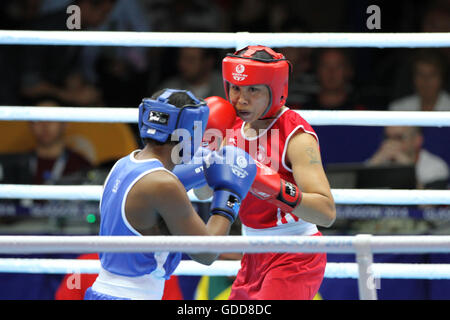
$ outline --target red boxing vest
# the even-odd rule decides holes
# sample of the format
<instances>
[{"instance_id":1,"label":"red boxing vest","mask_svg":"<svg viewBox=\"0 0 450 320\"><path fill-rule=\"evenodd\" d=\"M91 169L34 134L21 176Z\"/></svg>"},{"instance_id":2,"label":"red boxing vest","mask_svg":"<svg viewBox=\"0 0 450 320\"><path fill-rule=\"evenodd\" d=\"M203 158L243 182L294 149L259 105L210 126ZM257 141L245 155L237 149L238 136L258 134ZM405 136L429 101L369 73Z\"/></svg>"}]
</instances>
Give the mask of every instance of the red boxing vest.
<instances>
[{"instance_id":1,"label":"red boxing vest","mask_svg":"<svg viewBox=\"0 0 450 320\"><path fill-rule=\"evenodd\" d=\"M295 133L304 132L313 135L318 142L318 138L312 127L296 112L286 108L265 130L261 130L253 137L244 136L243 129L245 124L238 116L232 130L227 130L226 141L226 145L233 145L244 150L257 160L276 171L285 180L296 184L291 169L286 162L286 153L288 144L290 139ZM274 205L263 200L259 199L249 192L246 197L242 202L239 215L244 227L244 231L257 231L256 229L264 229L273 228L276 234L294 234L307 235L316 233L317 229L315 225L304 221L289 212L284 212Z\"/></svg>"}]
</instances>

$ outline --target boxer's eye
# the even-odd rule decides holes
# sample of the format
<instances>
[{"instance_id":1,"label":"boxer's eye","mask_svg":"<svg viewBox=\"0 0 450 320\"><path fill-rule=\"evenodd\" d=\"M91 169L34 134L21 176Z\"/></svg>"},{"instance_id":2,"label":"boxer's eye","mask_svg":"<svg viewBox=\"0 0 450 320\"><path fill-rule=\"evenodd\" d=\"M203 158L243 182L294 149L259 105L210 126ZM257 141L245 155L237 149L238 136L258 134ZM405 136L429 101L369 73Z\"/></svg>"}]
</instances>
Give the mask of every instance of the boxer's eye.
<instances>
[{"instance_id":1,"label":"boxer's eye","mask_svg":"<svg viewBox=\"0 0 450 320\"><path fill-rule=\"evenodd\" d=\"M230 89L231 87L231 90L235 91L239 91L240 90L239 86L233 85L231 85Z\"/></svg>"}]
</instances>

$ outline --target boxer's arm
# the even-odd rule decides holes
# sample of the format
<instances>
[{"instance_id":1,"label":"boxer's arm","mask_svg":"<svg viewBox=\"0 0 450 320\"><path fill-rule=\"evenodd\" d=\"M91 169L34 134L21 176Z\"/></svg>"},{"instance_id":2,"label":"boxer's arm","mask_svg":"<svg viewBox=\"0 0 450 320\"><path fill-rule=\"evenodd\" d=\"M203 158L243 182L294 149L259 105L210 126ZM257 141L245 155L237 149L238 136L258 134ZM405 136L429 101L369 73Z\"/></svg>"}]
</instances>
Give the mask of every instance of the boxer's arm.
<instances>
[{"instance_id":1,"label":"boxer's arm","mask_svg":"<svg viewBox=\"0 0 450 320\"><path fill-rule=\"evenodd\" d=\"M329 227L333 224L336 217L336 212L334 200L331 192L329 183L322 165L318 143L312 135L305 133L298 133L291 138L287 147L286 157L286 161L292 169L294 178L297 184L302 191L302 199L300 204L292 213L304 220L325 227Z\"/></svg>"},{"instance_id":2,"label":"boxer's arm","mask_svg":"<svg viewBox=\"0 0 450 320\"><path fill-rule=\"evenodd\" d=\"M170 173L163 171L158 171L145 176L137 182L130 192L126 204L126 215L128 220L133 227L143 234L155 225L155 216L158 215L163 219L171 235L206 236L225 235L229 234L231 224L229 220L223 216L215 215L211 216L206 225L194 209L189 199L184 187L178 179ZM201 253L199 254L189 254L191 258L200 263L209 265L218 257L218 253Z\"/></svg>"}]
</instances>

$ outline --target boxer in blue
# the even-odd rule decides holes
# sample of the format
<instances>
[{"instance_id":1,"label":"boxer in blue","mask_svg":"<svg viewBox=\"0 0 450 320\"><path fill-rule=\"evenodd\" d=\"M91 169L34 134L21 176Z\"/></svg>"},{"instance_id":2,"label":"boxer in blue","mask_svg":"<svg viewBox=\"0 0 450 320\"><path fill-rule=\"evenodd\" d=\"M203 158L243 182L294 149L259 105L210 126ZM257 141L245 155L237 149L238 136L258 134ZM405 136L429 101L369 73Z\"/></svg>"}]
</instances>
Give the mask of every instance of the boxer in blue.
<instances>
[{"instance_id":1,"label":"boxer in blue","mask_svg":"<svg viewBox=\"0 0 450 320\"><path fill-rule=\"evenodd\" d=\"M256 175L256 166L251 157L243 150L229 146L213 152L199 146L207 124L209 109L205 101L197 99L190 91L165 89L143 100L139 107L139 124L140 134L145 146L142 150L137 150L117 161L106 179L100 203L100 235L109 236L196 235L227 235L239 211L241 201L246 195ZM168 252L121 253L105 252L100 254L101 269L95 283L86 291L85 300L140 299L162 299L165 280L169 278L179 263L182 253ZM206 225L194 210L185 190L200 187L206 183L214 190L209 219ZM216 253L189 254L192 259L204 264L210 264L218 257ZM200 140L194 137L200 132Z\"/></svg>"}]
</instances>

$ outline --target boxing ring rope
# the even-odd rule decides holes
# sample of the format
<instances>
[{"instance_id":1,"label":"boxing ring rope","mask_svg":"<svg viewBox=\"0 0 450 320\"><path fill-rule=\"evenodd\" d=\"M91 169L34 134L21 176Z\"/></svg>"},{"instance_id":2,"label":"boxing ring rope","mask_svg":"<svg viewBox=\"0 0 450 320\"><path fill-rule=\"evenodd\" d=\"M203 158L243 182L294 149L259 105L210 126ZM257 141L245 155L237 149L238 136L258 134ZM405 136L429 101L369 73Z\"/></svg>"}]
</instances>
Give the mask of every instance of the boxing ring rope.
<instances>
[{"instance_id":1,"label":"boxing ring rope","mask_svg":"<svg viewBox=\"0 0 450 320\"><path fill-rule=\"evenodd\" d=\"M389 189L331 189L336 204L350 204L354 205L358 204L399 205L419 205L423 204L434 205L450 205L450 190L408 190L397 189L393 190ZM26 185L0 184L0 199L23 199L46 200L72 200L95 201L101 200L102 186L98 185ZM191 201L198 202L210 202L212 199L199 200L192 191L188 191L188 195Z\"/></svg>"},{"instance_id":2,"label":"boxing ring rope","mask_svg":"<svg viewBox=\"0 0 450 320\"><path fill-rule=\"evenodd\" d=\"M241 48L247 45L264 45L272 47L363 47L386 48L395 48L400 47L411 48L434 47L450 47L450 33L310 33L254 33L244 32L228 33L198 32L136 32L104 31L32 31L0 30L0 45L68 45L97 46L125 46L148 47L192 47L215 48Z\"/></svg>"},{"instance_id":3,"label":"boxing ring rope","mask_svg":"<svg viewBox=\"0 0 450 320\"><path fill-rule=\"evenodd\" d=\"M433 112L409 111L350 111L294 110L312 125L343 125L366 126L428 126L435 127L450 126L450 112L441 111ZM138 112L137 108L109 108L87 107L42 107L20 106L0 106L0 120L17 121L57 121L80 122L110 122L137 123L138 117Z\"/></svg>"},{"instance_id":4,"label":"boxing ring rope","mask_svg":"<svg viewBox=\"0 0 450 320\"><path fill-rule=\"evenodd\" d=\"M31 254L36 253L75 253L120 252L149 252L172 251L191 253L208 252L246 252L250 253L265 252L302 252L355 253L357 264L331 264L328 268L327 277L357 277L360 298L366 300L376 300L376 294L375 279L382 277L388 278L402 276L432 279L450 279L450 269L448 265L384 264L373 264L373 254L380 253L450 253L450 236L375 236L362 234L354 236L329 236L325 237L293 236L268 237L262 236L144 236L140 237L130 236L0 236L0 254L17 253ZM82 269L90 273L97 271L98 266L93 262L78 262L69 267L70 260L55 261L29 259L21 261L8 259L0 259L0 271L7 272L40 272L59 273L63 271L80 273ZM225 273L223 269L227 268L226 274L234 274L237 270L238 265L219 261L220 269L214 271L216 275ZM183 266L177 274L185 274L191 272L200 272L192 262L188 263L183 262ZM431 270L431 275L424 275ZM13 265L18 266L15 270Z\"/></svg>"},{"instance_id":5,"label":"boxing ring rope","mask_svg":"<svg viewBox=\"0 0 450 320\"><path fill-rule=\"evenodd\" d=\"M21 258L0 258L0 273L63 274L98 274L101 266L99 260L61 259ZM428 280L445 279L450 279L450 267L446 264L425 264L373 263L373 271L376 279L424 279ZM194 261L182 260L173 275L182 276L236 276L240 266L240 261L233 261L219 260L208 266L203 265ZM358 279L358 267L356 263L338 263L328 262L326 266L324 277L327 278L344 279L345 278Z\"/></svg>"}]
</instances>

